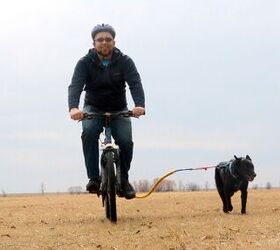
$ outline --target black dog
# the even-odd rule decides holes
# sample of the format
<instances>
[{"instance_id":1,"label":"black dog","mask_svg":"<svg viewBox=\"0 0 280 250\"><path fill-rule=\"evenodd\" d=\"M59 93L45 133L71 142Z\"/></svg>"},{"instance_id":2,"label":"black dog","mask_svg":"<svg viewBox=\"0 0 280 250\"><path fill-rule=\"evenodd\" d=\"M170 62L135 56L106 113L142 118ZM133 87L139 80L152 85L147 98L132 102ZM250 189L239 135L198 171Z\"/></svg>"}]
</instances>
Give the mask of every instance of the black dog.
<instances>
[{"instance_id":1,"label":"black dog","mask_svg":"<svg viewBox=\"0 0 280 250\"><path fill-rule=\"evenodd\" d=\"M239 158L234 155L234 159L228 162L222 162L217 165L215 171L215 178L216 186L223 203L223 211L226 213L233 210L233 207L231 203L231 198L236 191L241 190L241 205L242 203L241 213L244 214L246 213L247 194L248 182L253 180L256 176L254 170L254 166L250 157L247 154L246 158Z\"/></svg>"}]
</instances>

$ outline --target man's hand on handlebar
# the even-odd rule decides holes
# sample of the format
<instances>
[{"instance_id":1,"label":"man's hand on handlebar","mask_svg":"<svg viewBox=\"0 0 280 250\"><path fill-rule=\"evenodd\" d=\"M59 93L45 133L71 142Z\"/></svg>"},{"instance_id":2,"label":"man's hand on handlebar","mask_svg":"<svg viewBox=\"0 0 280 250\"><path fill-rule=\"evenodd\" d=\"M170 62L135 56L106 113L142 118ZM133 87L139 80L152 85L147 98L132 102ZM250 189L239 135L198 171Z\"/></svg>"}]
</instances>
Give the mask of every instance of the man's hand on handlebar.
<instances>
[{"instance_id":1,"label":"man's hand on handlebar","mask_svg":"<svg viewBox=\"0 0 280 250\"><path fill-rule=\"evenodd\" d=\"M71 119L76 120L82 120L83 118L83 112L81 111L77 108L72 108L70 111L70 115Z\"/></svg>"},{"instance_id":2,"label":"man's hand on handlebar","mask_svg":"<svg viewBox=\"0 0 280 250\"><path fill-rule=\"evenodd\" d=\"M133 108L132 112L134 117L138 118L142 115L145 115L145 108L141 107L136 107L134 108Z\"/></svg>"},{"instance_id":3,"label":"man's hand on handlebar","mask_svg":"<svg viewBox=\"0 0 280 250\"><path fill-rule=\"evenodd\" d=\"M72 108L70 111L70 115L71 119L80 121L84 119L83 118L89 119L93 119L88 117L88 114L84 114L82 111L77 108ZM131 112L133 117L138 118L143 115L145 115L145 108L141 107L135 107ZM131 115L131 114L129 115L130 117ZM87 115L86 117L84 116ZM112 114L114 114L113 112ZM126 117L128 117L127 115Z\"/></svg>"}]
</instances>

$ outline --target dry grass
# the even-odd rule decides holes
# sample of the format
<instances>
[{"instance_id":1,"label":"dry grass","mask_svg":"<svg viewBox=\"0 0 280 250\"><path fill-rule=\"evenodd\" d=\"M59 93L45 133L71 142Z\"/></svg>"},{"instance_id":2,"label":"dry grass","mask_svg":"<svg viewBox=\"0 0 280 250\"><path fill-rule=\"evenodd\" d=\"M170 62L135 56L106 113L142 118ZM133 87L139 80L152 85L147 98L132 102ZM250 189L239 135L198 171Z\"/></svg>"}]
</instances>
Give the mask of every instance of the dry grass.
<instances>
[{"instance_id":1,"label":"dry grass","mask_svg":"<svg viewBox=\"0 0 280 250\"><path fill-rule=\"evenodd\" d=\"M104 218L104 211L101 205L101 200L91 195L58 195L19 197L0 197L0 249L171 249L280 249L280 190L274 190L249 190L247 210L247 215L240 215L240 193L235 194L233 201L234 211L230 214L223 214L221 207L221 203L216 191L179 193L155 193L145 199L136 199L128 201L123 199L118 199L118 224L112 224Z\"/></svg>"}]
</instances>

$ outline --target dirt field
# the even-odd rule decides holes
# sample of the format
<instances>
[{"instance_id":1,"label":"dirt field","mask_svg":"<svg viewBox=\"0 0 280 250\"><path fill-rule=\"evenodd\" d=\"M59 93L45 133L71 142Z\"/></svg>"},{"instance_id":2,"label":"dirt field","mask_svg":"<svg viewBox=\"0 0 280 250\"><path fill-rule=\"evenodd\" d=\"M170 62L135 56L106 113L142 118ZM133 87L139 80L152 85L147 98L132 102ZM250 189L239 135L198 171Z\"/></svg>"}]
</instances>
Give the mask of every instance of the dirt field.
<instances>
[{"instance_id":1,"label":"dirt field","mask_svg":"<svg viewBox=\"0 0 280 250\"><path fill-rule=\"evenodd\" d=\"M221 206L217 191L176 193L155 193L145 199L136 199L128 201L123 199L118 199L118 224L112 224L104 218L104 211L101 205L101 200L95 196L86 194L80 195L54 195L18 197L0 197L0 249L150 249L266 249L280 249L280 189L277 190L249 190L247 209L247 215L240 215L240 193L236 193L233 199L234 211L230 214L223 214Z\"/></svg>"}]
</instances>

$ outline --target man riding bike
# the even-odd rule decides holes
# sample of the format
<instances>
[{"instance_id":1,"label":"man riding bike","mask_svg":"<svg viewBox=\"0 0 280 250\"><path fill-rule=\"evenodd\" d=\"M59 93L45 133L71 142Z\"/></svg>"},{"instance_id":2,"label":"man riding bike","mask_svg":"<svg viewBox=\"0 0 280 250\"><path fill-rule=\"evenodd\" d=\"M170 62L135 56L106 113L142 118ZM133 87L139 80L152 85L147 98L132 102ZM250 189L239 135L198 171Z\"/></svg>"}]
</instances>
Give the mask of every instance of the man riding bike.
<instances>
[{"instance_id":1,"label":"man riding bike","mask_svg":"<svg viewBox=\"0 0 280 250\"><path fill-rule=\"evenodd\" d=\"M145 114L145 98L140 76L132 59L128 56L123 54L119 49L115 47L115 31L112 26L106 24L102 24L94 27L91 33L94 48L90 49L87 55L80 59L75 68L71 83L68 89L68 103L71 120L81 120L83 117L83 113L100 112L117 112L127 110L126 91L126 83L128 84L135 106L132 111L135 118ZM89 181L85 189L91 193L97 193L100 187L99 168L99 151L98 144L99 136L103 129L104 121L100 118L82 121L82 140L83 152ZM118 117L113 119L111 124L112 130L112 135L120 149L122 188L125 198L130 199L135 197L135 191L129 182L128 174L133 155L133 147L131 121L129 117ZM84 89L85 93L83 110L79 110L79 103L81 94Z\"/></svg>"}]
</instances>

